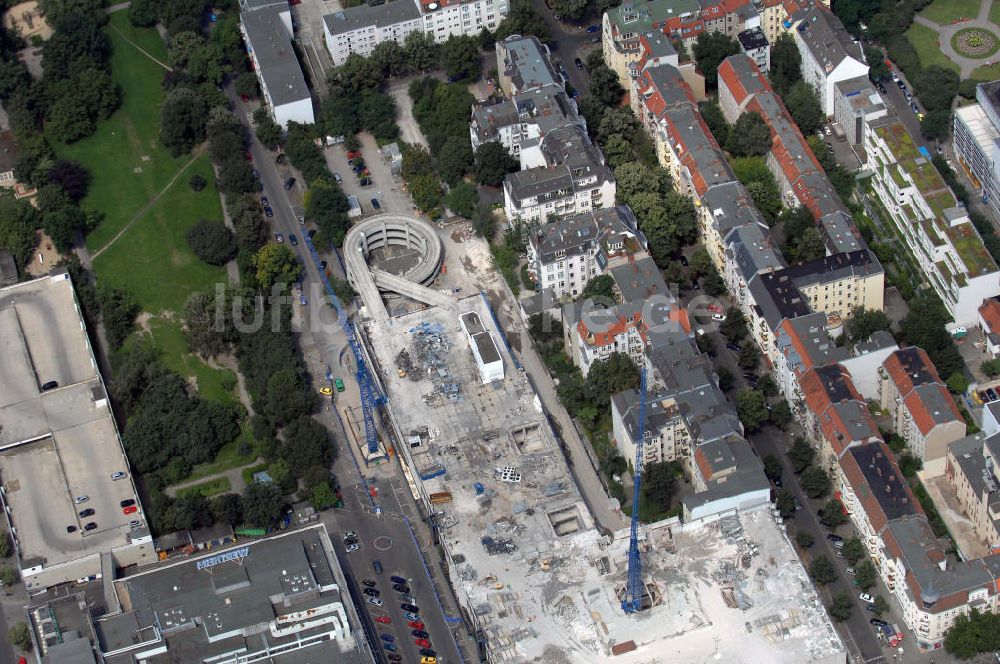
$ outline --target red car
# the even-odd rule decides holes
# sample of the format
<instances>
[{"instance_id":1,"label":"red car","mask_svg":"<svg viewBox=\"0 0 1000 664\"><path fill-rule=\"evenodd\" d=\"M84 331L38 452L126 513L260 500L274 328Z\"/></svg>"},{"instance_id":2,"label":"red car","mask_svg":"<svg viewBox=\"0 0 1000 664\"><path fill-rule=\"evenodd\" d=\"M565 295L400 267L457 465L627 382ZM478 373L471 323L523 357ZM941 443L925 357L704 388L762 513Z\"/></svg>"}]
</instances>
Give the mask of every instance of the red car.
<instances>
[{"instance_id":1,"label":"red car","mask_svg":"<svg viewBox=\"0 0 1000 664\"><path fill-rule=\"evenodd\" d=\"M132 514L136 512L137 512L137 506L132 505L127 507L123 509L123 514L128 515Z\"/></svg>"},{"instance_id":2,"label":"red car","mask_svg":"<svg viewBox=\"0 0 1000 664\"><path fill-rule=\"evenodd\" d=\"M347 154L349 160L352 160L362 155L361 154L361 153L357 151L352 151Z\"/></svg>"},{"instance_id":3,"label":"red car","mask_svg":"<svg viewBox=\"0 0 1000 664\"><path fill-rule=\"evenodd\" d=\"M241 100L245 103L248 103L250 99L249 95L245 94L241 94L240 96Z\"/></svg>"},{"instance_id":4,"label":"red car","mask_svg":"<svg viewBox=\"0 0 1000 664\"><path fill-rule=\"evenodd\" d=\"M425 626L423 622L417 621L410 621L407 623L410 628L415 629L422 630Z\"/></svg>"},{"instance_id":5,"label":"red car","mask_svg":"<svg viewBox=\"0 0 1000 664\"><path fill-rule=\"evenodd\" d=\"M392 619L387 616L379 616L375 618L376 622L384 624L390 624Z\"/></svg>"},{"instance_id":6,"label":"red car","mask_svg":"<svg viewBox=\"0 0 1000 664\"><path fill-rule=\"evenodd\" d=\"M709 311L710 311L714 313L722 313L723 309L719 306L714 304L709 304L707 307Z\"/></svg>"},{"instance_id":7,"label":"red car","mask_svg":"<svg viewBox=\"0 0 1000 664\"><path fill-rule=\"evenodd\" d=\"M429 648L431 645L427 639L419 638L420 639L415 639L414 643L421 648Z\"/></svg>"},{"instance_id":8,"label":"red car","mask_svg":"<svg viewBox=\"0 0 1000 664\"><path fill-rule=\"evenodd\" d=\"M251 162L253 161L253 157L252 155L248 150L245 155L247 161Z\"/></svg>"}]
</instances>

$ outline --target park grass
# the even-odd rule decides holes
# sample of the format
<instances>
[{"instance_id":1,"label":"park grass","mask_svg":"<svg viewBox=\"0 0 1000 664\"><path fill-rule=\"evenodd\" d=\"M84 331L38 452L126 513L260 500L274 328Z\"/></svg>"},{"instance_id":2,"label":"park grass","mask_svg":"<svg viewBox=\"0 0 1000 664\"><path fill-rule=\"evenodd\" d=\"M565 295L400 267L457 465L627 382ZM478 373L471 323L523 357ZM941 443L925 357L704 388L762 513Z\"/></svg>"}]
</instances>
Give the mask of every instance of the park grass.
<instances>
[{"instance_id":1,"label":"park grass","mask_svg":"<svg viewBox=\"0 0 1000 664\"><path fill-rule=\"evenodd\" d=\"M231 483L228 477L223 476L184 488L177 491L177 495L181 496L198 493L207 498L231 491Z\"/></svg>"},{"instance_id":2,"label":"park grass","mask_svg":"<svg viewBox=\"0 0 1000 664\"><path fill-rule=\"evenodd\" d=\"M995 64L978 67L973 70L971 77L973 80L982 81L991 81L1000 79L1000 63L993 63Z\"/></svg>"},{"instance_id":3,"label":"park grass","mask_svg":"<svg viewBox=\"0 0 1000 664\"><path fill-rule=\"evenodd\" d=\"M980 6L979 0L935 0L918 14L941 25L948 25L961 18L977 18ZM991 20L993 15L993 8L991 8Z\"/></svg>"},{"instance_id":4,"label":"park grass","mask_svg":"<svg viewBox=\"0 0 1000 664\"><path fill-rule=\"evenodd\" d=\"M155 57L166 59L166 49L156 30L135 28L129 23L127 12L116 12L110 16L110 25L105 31L112 43L113 53L111 60L112 76L123 92L121 106L109 119L99 122L96 132L91 136L69 145L50 140L59 156L80 162L91 173L92 179L88 195L82 202L83 208L104 213L104 221L87 237L87 246L92 252L102 247L154 196L158 193L190 157L184 156L174 158L158 139L160 106L164 96L161 84L165 70L141 53L110 26L116 28Z\"/></svg>"},{"instance_id":5,"label":"park grass","mask_svg":"<svg viewBox=\"0 0 1000 664\"><path fill-rule=\"evenodd\" d=\"M961 68L940 50L938 33L931 29L914 22L906 32L907 37L917 52L922 66L926 68L932 65L939 65L959 73Z\"/></svg>"},{"instance_id":6,"label":"park grass","mask_svg":"<svg viewBox=\"0 0 1000 664\"><path fill-rule=\"evenodd\" d=\"M991 4L989 15L989 21L995 25L1000 26L1000 0L994 0Z\"/></svg>"},{"instance_id":7,"label":"park grass","mask_svg":"<svg viewBox=\"0 0 1000 664\"><path fill-rule=\"evenodd\" d=\"M241 442L248 433L245 433L221 447L212 461L195 465L186 481L191 481L200 479L249 464L256 459L256 451L251 451L250 455L245 456L240 454L239 450Z\"/></svg>"},{"instance_id":8,"label":"park grass","mask_svg":"<svg viewBox=\"0 0 1000 664\"><path fill-rule=\"evenodd\" d=\"M200 396L205 399L229 405L237 401L234 391L236 383L236 375L229 369L217 369L209 366L196 355L190 352L179 323L163 318L151 318L149 322L150 337L157 348L166 367L196 384Z\"/></svg>"},{"instance_id":9,"label":"park grass","mask_svg":"<svg viewBox=\"0 0 1000 664\"><path fill-rule=\"evenodd\" d=\"M213 186L214 176L208 155L200 155L184 175L199 173L210 185L200 192L192 192L187 183L187 177L180 178L116 241L103 253L94 260L94 266L102 282L131 292L145 311L155 314L167 311L180 312L187 297L194 291L213 290L216 283L226 283L225 268L205 264L193 254L184 234L201 219L221 220L223 216L220 199Z\"/></svg>"}]
</instances>

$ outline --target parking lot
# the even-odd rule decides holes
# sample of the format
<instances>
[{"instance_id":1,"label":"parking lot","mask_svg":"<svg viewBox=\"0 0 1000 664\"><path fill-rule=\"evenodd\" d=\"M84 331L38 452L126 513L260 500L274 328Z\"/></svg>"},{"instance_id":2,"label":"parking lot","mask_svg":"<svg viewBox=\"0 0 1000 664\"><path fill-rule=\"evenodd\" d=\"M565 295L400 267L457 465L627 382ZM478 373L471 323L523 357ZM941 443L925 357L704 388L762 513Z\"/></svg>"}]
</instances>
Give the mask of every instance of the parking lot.
<instances>
[{"instance_id":1,"label":"parking lot","mask_svg":"<svg viewBox=\"0 0 1000 664\"><path fill-rule=\"evenodd\" d=\"M347 158L347 152L343 144L327 147L324 151L328 167L332 172L340 175L342 179L341 186L345 194L356 196L365 215L369 215L376 212L371 201L373 198L379 200L380 208L377 212L391 212L418 215L409 197L403 189L403 182L394 178L391 173L389 165L384 162L375 139L369 133L362 133L358 135L362 145L360 150L370 174L371 185L362 187L359 178L352 170Z\"/></svg>"}]
</instances>

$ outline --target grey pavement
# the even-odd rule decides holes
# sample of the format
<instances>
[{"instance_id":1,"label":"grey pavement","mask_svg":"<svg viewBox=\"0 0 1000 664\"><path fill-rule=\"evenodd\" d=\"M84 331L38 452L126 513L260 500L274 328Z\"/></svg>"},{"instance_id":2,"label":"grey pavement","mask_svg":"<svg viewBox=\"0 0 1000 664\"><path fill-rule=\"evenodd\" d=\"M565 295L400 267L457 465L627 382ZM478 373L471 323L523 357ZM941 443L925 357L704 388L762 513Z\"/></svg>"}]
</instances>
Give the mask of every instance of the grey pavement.
<instances>
[{"instance_id":1,"label":"grey pavement","mask_svg":"<svg viewBox=\"0 0 1000 664\"><path fill-rule=\"evenodd\" d=\"M981 28L994 34L1000 36L1000 27L989 21L989 15L991 0L981 0L977 16L952 24L942 25L918 14L914 16L914 22L938 32L939 47L943 53L960 67L960 74L963 79L970 78L974 69L990 64L994 61L983 58L970 58L962 55L955 50L952 45L952 38L958 31L970 28Z\"/></svg>"}]
</instances>

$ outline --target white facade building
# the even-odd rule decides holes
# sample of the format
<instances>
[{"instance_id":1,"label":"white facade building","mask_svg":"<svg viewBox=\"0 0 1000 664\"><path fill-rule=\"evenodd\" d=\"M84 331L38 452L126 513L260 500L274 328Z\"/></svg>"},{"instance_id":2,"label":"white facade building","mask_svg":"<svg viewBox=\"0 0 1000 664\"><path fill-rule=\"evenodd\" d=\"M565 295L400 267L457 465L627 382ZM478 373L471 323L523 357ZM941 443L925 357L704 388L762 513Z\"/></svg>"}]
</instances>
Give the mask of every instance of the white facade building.
<instances>
[{"instance_id":1,"label":"white facade building","mask_svg":"<svg viewBox=\"0 0 1000 664\"><path fill-rule=\"evenodd\" d=\"M792 16L793 27L792 33L801 56L801 67L802 79L817 89L824 112L829 116L834 114L834 87L838 82L862 76L867 76L869 68L864 58L862 48L847 31L837 17L826 7L817 5Z\"/></svg>"},{"instance_id":2,"label":"white facade building","mask_svg":"<svg viewBox=\"0 0 1000 664\"><path fill-rule=\"evenodd\" d=\"M285 129L291 121L310 125L315 121L311 96L301 68L292 46L293 31L290 10L287 5L270 5L241 12L240 17L240 28L260 86L264 103L274 121Z\"/></svg>"}]
</instances>

